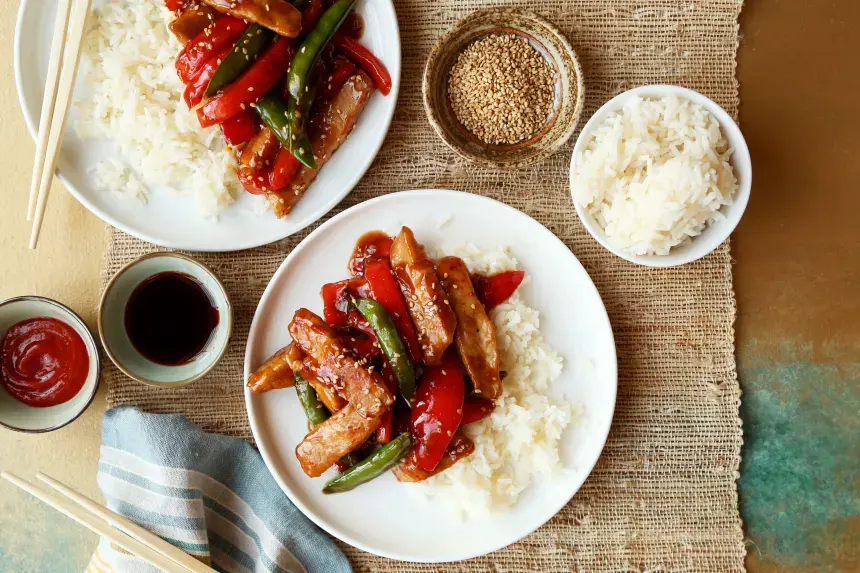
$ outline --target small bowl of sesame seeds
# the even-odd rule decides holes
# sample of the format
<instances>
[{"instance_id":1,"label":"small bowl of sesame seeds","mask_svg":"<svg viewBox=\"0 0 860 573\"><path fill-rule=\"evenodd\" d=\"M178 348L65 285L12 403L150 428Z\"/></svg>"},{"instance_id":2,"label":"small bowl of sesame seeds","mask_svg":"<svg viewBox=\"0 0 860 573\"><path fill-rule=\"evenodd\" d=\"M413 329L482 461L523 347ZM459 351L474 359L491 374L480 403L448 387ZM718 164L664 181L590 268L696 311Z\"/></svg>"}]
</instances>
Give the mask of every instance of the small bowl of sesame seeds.
<instances>
[{"instance_id":1,"label":"small bowl of sesame seeds","mask_svg":"<svg viewBox=\"0 0 860 573\"><path fill-rule=\"evenodd\" d=\"M460 20L432 49L425 68L423 83L424 105L431 125L447 145L464 158L488 167L511 169L541 161L562 147L575 131L584 103L584 89L581 66L573 49L559 29L534 13L521 9L496 7L477 11Z\"/></svg>"}]
</instances>

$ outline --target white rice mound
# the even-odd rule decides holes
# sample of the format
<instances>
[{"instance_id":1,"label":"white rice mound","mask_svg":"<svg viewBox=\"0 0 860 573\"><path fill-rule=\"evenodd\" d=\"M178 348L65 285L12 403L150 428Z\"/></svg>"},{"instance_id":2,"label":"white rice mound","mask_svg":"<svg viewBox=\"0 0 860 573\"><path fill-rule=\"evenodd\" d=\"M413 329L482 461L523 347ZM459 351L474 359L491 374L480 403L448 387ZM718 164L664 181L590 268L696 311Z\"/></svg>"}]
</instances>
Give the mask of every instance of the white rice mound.
<instances>
[{"instance_id":1,"label":"white rice mound","mask_svg":"<svg viewBox=\"0 0 860 573\"><path fill-rule=\"evenodd\" d=\"M673 248L700 234L712 222L722 217L719 208L732 203L739 186L730 163L732 151L715 117L701 105L671 95L660 99L630 98L620 111L609 114L594 132L593 138L577 161L573 191L574 196L604 229L609 243L617 248L636 255L666 255Z\"/></svg>"},{"instance_id":2,"label":"white rice mound","mask_svg":"<svg viewBox=\"0 0 860 573\"><path fill-rule=\"evenodd\" d=\"M235 171L236 161L215 128L201 129L195 113L190 111L182 99L184 87L175 70L174 62L182 47L166 27L173 15L160 0L116 0L104 4L91 17L85 41L82 63L85 78L76 105L75 131L80 138L106 139L116 143L127 165L115 160L102 160L91 173L97 186L139 202L147 196L147 186L170 187L178 192L193 194L199 213L206 217L213 217L233 202L240 190Z\"/></svg>"},{"instance_id":3,"label":"white rice mound","mask_svg":"<svg viewBox=\"0 0 860 573\"><path fill-rule=\"evenodd\" d=\"M564 472L559 450L562 434L574 418L574 409L565 399L550 395L550 384L562 373L563 358L544 341L540 331L539 312L525 305L518 291L507 301L491 311L490 315L495 324L501 359L501 367L507 374L503 381L503 392L494 411L488 418L464 427L464 431L475 443L474 453L443 472L425 481L408 485L433 501L441 501L461 518L480 516L510 508L536 476L560 476ZM433 253L439 256L452 255L462 258L473 273L489 275L517 268L517 260L504 248L482 251L472 244Z\"/></svg>"}]
</instances>

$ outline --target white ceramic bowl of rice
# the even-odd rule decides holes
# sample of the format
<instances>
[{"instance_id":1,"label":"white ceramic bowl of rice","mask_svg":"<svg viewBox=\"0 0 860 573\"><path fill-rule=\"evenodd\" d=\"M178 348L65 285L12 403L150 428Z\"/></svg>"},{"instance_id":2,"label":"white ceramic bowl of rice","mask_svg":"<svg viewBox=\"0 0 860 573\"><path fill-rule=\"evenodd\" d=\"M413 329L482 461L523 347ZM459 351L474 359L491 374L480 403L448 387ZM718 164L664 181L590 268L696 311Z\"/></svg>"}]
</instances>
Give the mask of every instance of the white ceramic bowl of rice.
<instances>
[{"instance_id":1,"label":"white ceramic bowl of rice","mask_svg":"<svg viewBox=\"0 0 860 573\"><path fill-rule=\"evenodd\" d=\"M574 148L570 171L570 186L575 208L586 229L599 243L618 256L635 263L655 267L669 267L689 263L710 253L726 240L740 221L749 199L752 177L750 154L743 135L734 120L715 102L696 91L672 85L651 85L633 89L616 96L599 109L583 128Z\"/></svg>"}]
</instances>

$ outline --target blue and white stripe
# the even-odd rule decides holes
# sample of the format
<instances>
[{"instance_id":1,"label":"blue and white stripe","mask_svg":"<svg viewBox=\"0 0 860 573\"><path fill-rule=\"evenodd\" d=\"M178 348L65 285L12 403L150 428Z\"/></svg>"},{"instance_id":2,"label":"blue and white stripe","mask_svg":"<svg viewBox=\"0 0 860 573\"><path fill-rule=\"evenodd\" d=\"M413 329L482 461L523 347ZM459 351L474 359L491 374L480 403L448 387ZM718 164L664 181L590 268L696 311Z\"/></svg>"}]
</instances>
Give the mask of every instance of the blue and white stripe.
<instances>
[{"instance_id":1,"label":"blue and white stripe","mask_svg":"<svg viewBox=\"0 0 860 573\"><path fill-rule=\"evenodd\" d=\"M178 547L208 563L217 571L251 573L351 572L351 568L345 557L329 538L296 509L274 482L257 451L241 440L203 432L182 416L146 414L134 408L119 407L105 413L98 476L98 483L110 508L130 518ZM158 570L102 540L92 567L134 573L150 573Z\"/></svg>"}]
</instances>

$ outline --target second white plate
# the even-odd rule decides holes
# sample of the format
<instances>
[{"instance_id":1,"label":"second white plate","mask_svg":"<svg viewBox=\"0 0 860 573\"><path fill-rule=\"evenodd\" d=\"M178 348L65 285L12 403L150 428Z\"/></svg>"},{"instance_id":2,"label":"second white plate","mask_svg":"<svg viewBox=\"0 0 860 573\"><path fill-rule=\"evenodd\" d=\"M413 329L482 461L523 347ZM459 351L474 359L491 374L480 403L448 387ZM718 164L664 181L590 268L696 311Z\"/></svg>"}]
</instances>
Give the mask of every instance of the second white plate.
<instances>
[{"instance_id":1,"label":"second white plate","mask_svg":"<svg viewBox=\"0 0 860 573\"><path fill-rule=\"evenodd\" d=\"M165 247L195 251L232 251L256 247L282 239L305 228L326 214L348 194L370 166L383 142L393 116L399 90L401 55L398 23L391 0L359 0L355 10L365 21L365 31L362 41L387 67L392 77L393 86L390 95L373 94L350 137L321 171L319 176L288 218L278 220L271 212L257 213L250 197L243 193L236 202L221 213L217 221L205 219L198 213L191 194L156 188L146 205L120 198L109 192L95 188L90 173L99 162L110 157L123 158L110 142L78 139L72 128L73 116L64 138L58 165L59 176L71 194L88 209L107 223L140 239ZM44 89L57 3L38 0L22 0L18 15L14 48L14 68L19 99L29 131L35 139ZM93 5L99 7L105 0L95 0Z\"/></svg>"},{"instance_id":2,"label":"second white plate","mask_svg":"<svg viewBox=\"0 0 860 573\"><path fill-rule=\"evenodd\" d=\"M555 515L574 495L592 469L603 448L612 419L617 387L617 368L613 336L605 308L589 276L570 250L539 222L506 205L481 196L451 191L416 191L391 194L359 204L323 224L294 249L275 274L262 297L252 323L245 358L245 378L270 355L290 342L287 326L295 310L303 306L321 314L320 286L347 277L346 264L357 237L376 228L394 235L403 224L412 227L419 241L433 248L472 243L482 249L507 245L531 278L522 288L525 303L540 310L541 330L547 343L558 350L566 362L562 375L553 383L552 394L561 395L582 409L582 417L565 433L560 448L567 473L563 479L534 481L510 511L460 522L444 505L431 506L408 492L409 485L398 483L390 473L344 494L322 495L321 488L328 476L312 480L303 473L293 452L307 431L306 418L292 389L272 391L258 396L246 391L246 403L252 431L265 462L282 489L307 516L331 534L360 549L394 559L425 562L455 561L485 554L521 539Z\"/></svg>"}]
</instances>

